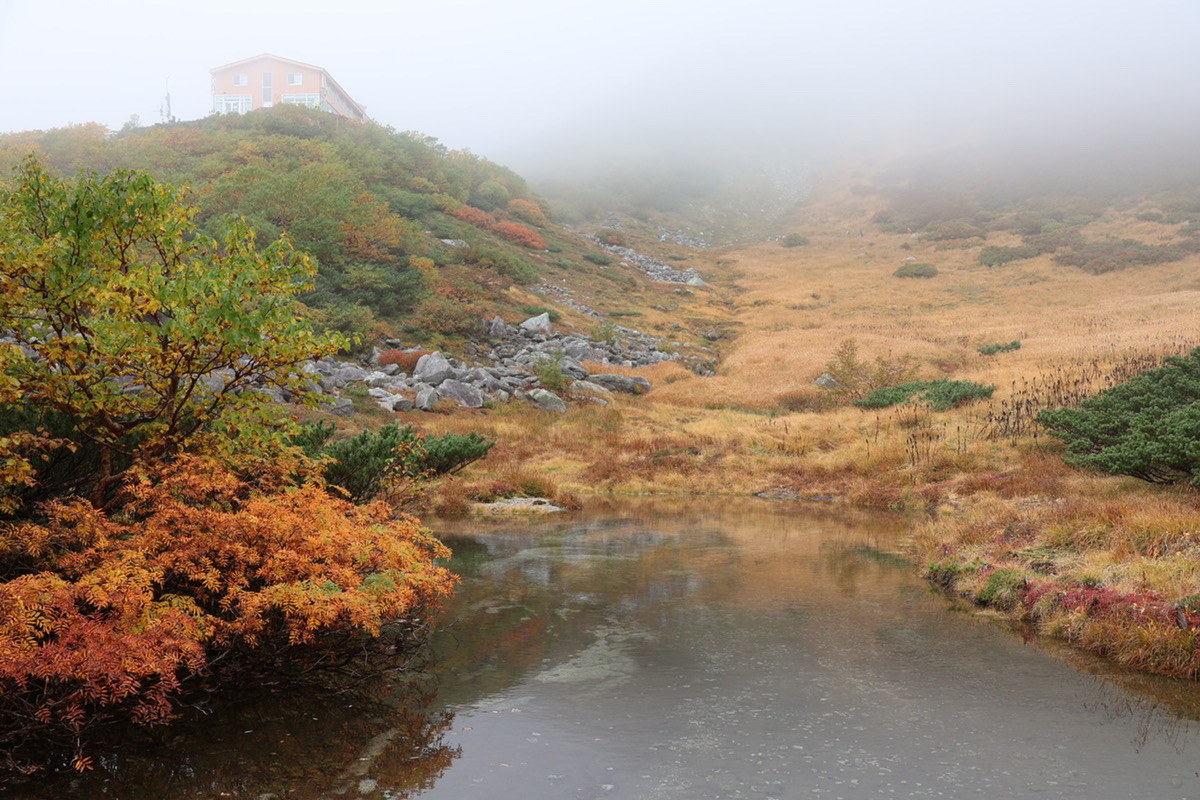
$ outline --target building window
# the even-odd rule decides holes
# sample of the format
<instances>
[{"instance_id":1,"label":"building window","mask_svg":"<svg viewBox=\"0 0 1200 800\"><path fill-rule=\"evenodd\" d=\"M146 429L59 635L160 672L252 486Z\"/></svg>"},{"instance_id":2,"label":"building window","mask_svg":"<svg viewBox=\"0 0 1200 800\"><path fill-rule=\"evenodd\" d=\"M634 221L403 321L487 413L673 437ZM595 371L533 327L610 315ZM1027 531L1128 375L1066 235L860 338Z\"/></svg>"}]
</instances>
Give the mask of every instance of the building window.
<instances>
[{"instance_id":1,"label":"building window","mask_svg":"<svg viewBox=\"0 0 1200 800\"><path fill-rule=\"evenodd\" d=\"M306 106L312 108L318 108L322 102L319 94L286 94L282 96L281 102L285 104L292 104Z\"/></svg>"},{"instance_id":2,"label":"building window","mask_svg":"<svg viewBox=\"0 0 1200 800\"><path fill-rule=\"evenodd\" d=\"M262 107L272 107L272 83L273 85L272 73L268 72L263 72Z\"/></svg>"},{"instance_id":3,"label":"building window","mask_svg":"<svg viewBox=\"0 0 1200 800\"><path fill-rule=\"evenodd\" d=\"M252 109L252 97L249 95L218 95L214 97L213 111L217 113L246 113Z\"/></svg>"},{"instance_id":4,"label":"building window","mask_svg":"<svg viewBox=\"0 0 1200 800\"><path fill-rule=\"evenodd\" d=\"M233 79L233 86L248 86L248 74L234 74Z\"/></svg>"},{"instance_id":5,"label":"building window","mask_svg":"<svg viewBox=\"0 0 1200 800\"><path fill-rule=\"evenodd\" d=\"M302 73L288 73L287 79L288 85L301 85L303 82L303 77Z\"/></svg>"}]
</instances>

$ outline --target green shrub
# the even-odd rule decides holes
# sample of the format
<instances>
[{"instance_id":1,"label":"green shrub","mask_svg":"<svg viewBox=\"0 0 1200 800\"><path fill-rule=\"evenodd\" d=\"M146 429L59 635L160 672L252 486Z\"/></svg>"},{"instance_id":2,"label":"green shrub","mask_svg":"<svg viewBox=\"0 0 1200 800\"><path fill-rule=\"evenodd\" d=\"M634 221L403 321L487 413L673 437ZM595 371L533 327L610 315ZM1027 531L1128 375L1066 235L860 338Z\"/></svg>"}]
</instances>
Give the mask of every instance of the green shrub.
<instances>
[{"instance_id":1,"label":"green shrub","mask_svg":"<svg viewBox=\"0 0 1200 800\"><path fill-rule=\"evenodd\" d=\"M503 208L507 206L510 200L510 194L507 188L495 180L485 180L470 193L469 204L486 212L490 212L498 208Z\"/></svg>"},{"instance_id":2,"label":"green shrub","mask_svg":"<svg viewBox=\"0 0 1200 800\"><path fill-rule=\"evenodd\" d=\"M893 273L894 276L900 278L930 278L934 277L938 274L938 270L933 265L926 263L910 263L902 266Z\"/></svg>"},{"instance_id":3,"label":"green shrub","mask_svg":"<svg viewBox=\"0 0 1200 800\"><path fill-rule=\"evenodd\" d=\"M598 253L585 253L581 257L595 265L606 266L615 263L615 259L607 255Z\"/></svg>"},{"instance_id":4,"label":"green shrub","mask_svg":"<svg viewBox=\"0 0 1200 800\"><path fill-rule=\"evenodd\" d=\"M983 237L987 234L982 228L965 219L956 219L943 222L934 226L923 238L933 241L939 241L958 240Z\"/></svg>"},{"instance_id":5,"label":"green shrub","mask_svg":"<svg viewBox=\"0 0 1200 800\"><path fill-rule=\"evenodd\" d=\"M617 343L619 336L619 332L617 326L611 320L607 320L601 324L595 327L591 330L590 335L593 340L603 342L611 347Z\"/></svg>"},{"instance_id":6,"label":"green shrub","mask_svg":"<svg viewBox=\"0 0 1200 800\"><path fill-rule=\"evenodd\" d=\"M1175 356L1166 358L1163 365L1084 400L1078 409L1064 408L1041 411L1036 420L1067 445L1069 463L1101 470L1113 474L1128 475L1153 483L1200 482L1200 347L1183 357Z\"/></svg>"},{"instance_id":7,"label":"green shrub","mask_svg":"<svg viewBox=\"0 0 1200 800\"><path fill-rule=\"evenodd\" d=\"M535 366L535 373L542 388L554 391L561 391L566 389L569 383L569 377L563 372L559 361L562 354L552 354L542 359Z\"/></svg>"},{"instance_id":8,"label":"green shrub","mask_svg":"<svg viewBox=\"0 0 1200 800\"><path fill-rule=\"evenodd\" d=\"M915 359L908 354L900 357L878 356L870 363L859 359L857 342L853 339L843 341L834 355L824 366L829 381L821 387L841 401L858 401L877 388L895 385L912 380L918 368Z\"/></svg>"},{"instance_id":9,"label":"green shrub","mask_svg":"<svg viewBox=\"0 0 1200 800\"><path fill-rule=\"evenodd\" d=\"M595 235L598 240L606 245L623 247L627 246L627 238L624 232L610 228L605 228L597 231Z\"/></svg>"},{"instance_id":10,"label":"green shrub","mask_svg":"<svg viewBox=\"0 0 1200 800\"><path fill-rule=\"evenodd\" d=\"M327 484L343 488L354 502L364 502L378 494L391 477L415 479L433 475L451 474L484 457L495 443L474 432L466 435L448 434L438 437L424 437L414 432L412 425L389 424L375 432L365 431L353 437L330 442L335 428L331 423L320 422L308 425L292 441L310 456L329 458L324 471Z\"/></svg>"},{"instance_id":11,"label":"green shrub","mask_svg":"<svg viewBox=\"0 0 1200 800\"><path fill-rule=\"evenodd\" d=\"M796 233L789 233L782 240L782 246L789 248L808 245L810 242L809 238L803 235Z\"/></svg>"},{"instance_id":12,"label":"green shrub","mask_svg":"<svg viewBox=\"0 0 1200 800\"><path fill-rule=\"evenodd\" d=\"M1019 350L1021 346L1020 340L1015 340L1006 344L1001 344L997 343L985 345L978 348L978 352L982 355L989 356L1002 352L1007 352Z\"/></svg>"},{"instance_id":13,"label":"green shrub","mask_svg":"<svg viewBox=\"0 0 1200 800\"><path fill-rule=\"evenodd\" d=\"M1026 584L1025 576L1021 571L1009 568L1000 568L992 572L987 578L983 586L977 594L975 599L979 604L993 606L1002 610L1012 610L1017 607L1021 600Z\"/></svg>"},{"instance_id":14,"label":"green shrub","mask_svg":"<svg viewBox=\"0 0 1200 800\"><path fill-rule=\"evenodd\" d=\"M989 267L999 266L1013 261L1034 258L1039 254L1038 249L1030 245L1021 245L1023 246L1009 247L991 246L983 248L977 259L979 263Z\"/></svg>"},{"instance_id":15,"label":"green shrub","mask_svg":"<svg viewBox=\"0 0 1200 800\"><path fill-rule=\"evenodd\" d=\"M1078 267L1094 274L1101 274L1129 267L1171 262L1182 258L1183 252L1177 247L1169 245L1150 245L1133 239L1125 239L1117 241L1082 240L1070 252L1059 254L1054 257L1055 262L1065 265Z\"/></svg>"},{"instance_id":16,"label":"green shrub","mask_svg":"<svg viewBox=\"0 0 1200 800\"><path fill-rule=\"evenodd\" d=\"M913 381L891 386L886 386L873 390L854 404L860 408L869 409L883 408L910 401L914 397L928 405L935 411L945 411L976 400L990 398L995 387L991 385L984 385L968 381L952 381L948 379L942 379L935 381Z\"/></svg>"}]
</instances>

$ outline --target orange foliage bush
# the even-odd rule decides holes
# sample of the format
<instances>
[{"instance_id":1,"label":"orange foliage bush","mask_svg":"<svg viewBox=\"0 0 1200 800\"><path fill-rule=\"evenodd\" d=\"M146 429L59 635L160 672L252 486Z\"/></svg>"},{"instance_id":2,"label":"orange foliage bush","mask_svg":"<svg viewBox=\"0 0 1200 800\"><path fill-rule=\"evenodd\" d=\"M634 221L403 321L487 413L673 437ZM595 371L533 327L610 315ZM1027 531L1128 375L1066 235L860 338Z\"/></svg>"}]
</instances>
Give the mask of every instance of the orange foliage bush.
<instances>
[{"instance_id":1,"label":"orange foliage bush","mask_svg":"<svg viewBox=\"0 0 1200 800\"><path fill-rule=\"evenodd\" d=\"M453 216L481 228L490 229L498 222L494 216L486 212L471 206L462 206L449 212Z\"/></svg>"},{"instance_id":2,"label":"orange foliage bush","mask_svg":"<svg viewBox=\"0 0 1200 800\"><path fill-rule=\"evenodd\" d=\"M508 204L507 209L511 214L528 223L539 226L547 224L548 221L539 205L533 201L522 199L514 199Z\"/></svg>"},{"instance_id":3,"label":"orange foliage bush","mask_svg":"<svg viewBox=\"0 0 1200 800\"><path fill-rule=\"evenodd\" d=\"M396 349L384 350L379 356L378 363L383 366L394 364L400 367L401 371L411 373L415 368L416 364L422 356L433 352L428 350L405 351Z\"/></svg>"},{"instance_id":4,"label":"orange foliage bush","mask_svg":"<svg viewBox=\"0 0 1200 800\"><path fill-rule=\"evenodd\" d=\"M501 221L492 226L492 230L509 241L519 245L533 249L545 249L545 243L538 233L520 224L507 221Z\"/></svg>"},{"instance_id":5,"label":"orange foliage bush","mask_svg":"<svg viewBox=\"0 0 1200 800\"><path fill-rule=\"evenodd\" d=\"M356 506L330 495L319 481L290 482L287 463L258 467L252 483L211 459L185 455L166 467L141 471L129 488L129 502L113 516L80 500L55 501L45 506L45 523L11 525L0 532L0 570L25 573L0 584L0 750L8 755L31 734L72 744L85 728L119 714L143 723L165 722L186 679L216 674L212 670L301 674L325 664L346 663L346 654L385 650L379 637L388 623L402 620L405 647L415 640L457 578L433 561L450 555L444 546L406 515L395 519L383 504ZM86 767L86 758L77 754L76 767Z\"/></svg>"}]
</instances>

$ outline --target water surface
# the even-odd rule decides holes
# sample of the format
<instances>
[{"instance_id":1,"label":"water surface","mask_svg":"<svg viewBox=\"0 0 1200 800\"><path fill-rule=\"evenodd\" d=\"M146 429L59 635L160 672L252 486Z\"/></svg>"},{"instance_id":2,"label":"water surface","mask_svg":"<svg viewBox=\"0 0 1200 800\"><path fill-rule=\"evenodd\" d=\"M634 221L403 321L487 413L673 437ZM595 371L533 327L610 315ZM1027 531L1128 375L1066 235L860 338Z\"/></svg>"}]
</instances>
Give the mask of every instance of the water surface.
<instances>
[{"instance_id":1,"label":"water surface","mask_svg":"<svg viewBox=\"0 0 1200 800\"><path fill-rule=\"evenodd\" d=\"M451 544L463 583L447 610L426 672L413 682L381 684L361 696L251 696L173 728L166 737L131 739L111 751L97 773L67 784L52 777L20 788L31 797L470 798L525 800L573 798L923 798L927 797L1200 798L1194 715L1199 703L1195 684L1123 675L960 610L925 584L898 554L906 526L902 518L748 501L659 502L613 506L549 518L435 522L430 525Z\"/></svg>"}]
</instances>

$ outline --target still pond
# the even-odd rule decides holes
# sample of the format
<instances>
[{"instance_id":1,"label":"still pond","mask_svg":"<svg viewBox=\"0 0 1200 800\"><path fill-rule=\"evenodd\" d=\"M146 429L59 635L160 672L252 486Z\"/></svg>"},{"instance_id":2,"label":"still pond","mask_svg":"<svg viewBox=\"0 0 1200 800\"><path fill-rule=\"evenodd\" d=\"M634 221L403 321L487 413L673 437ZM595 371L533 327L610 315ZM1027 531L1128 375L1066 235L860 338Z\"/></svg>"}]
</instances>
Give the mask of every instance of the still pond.
<instances>
[{"instance_id":1,"label":"still pond","mask_svg":"<svg viewBox=\"0 0 1200 800\"><path fill-rule=\"evenodd\" d=\"M97 770L83 777L47 775L0 791L0 798L297 798L419 798L454 800L793 798L1200 798L1198 685L1125 674L981 616L930 590L901 555L905 520L820 507L737 500L612 504L566 515L428 522L456 552L452 567L464 577L420 675L354 696L245 696L157 736L129 738L105 753Z\"/></svg>"}]
</instances>

